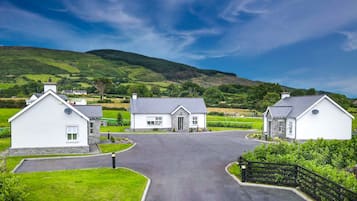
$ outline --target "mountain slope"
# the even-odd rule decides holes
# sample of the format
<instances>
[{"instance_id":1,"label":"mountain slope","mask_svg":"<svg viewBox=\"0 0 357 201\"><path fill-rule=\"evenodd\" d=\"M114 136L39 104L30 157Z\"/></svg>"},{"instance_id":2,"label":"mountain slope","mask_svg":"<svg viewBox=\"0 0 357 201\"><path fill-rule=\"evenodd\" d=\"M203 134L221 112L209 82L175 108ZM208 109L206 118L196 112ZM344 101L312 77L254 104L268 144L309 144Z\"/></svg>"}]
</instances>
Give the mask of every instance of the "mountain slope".
<instances>
[{"instance_id":1,"label":"mountain slope","mask_svg":"<svg viewBox=\"0 0 357 201\"><path fill-rule=\"evenodd\" d=\"M115 50L94 50L86 53L38 48L26 47L0 47L0 79L1 77L0 86L10 86L16 83L21 83L31 80L37 81L38 80L42 81L52 75L55 80L68 79L72 79L80 81L83 86L90 84L90 80L99 77L109 77L116 81L123 82L177 82L192 81L205 86L219 85L226 83L232 83L244 85L255 85L258 83L247 79L239 78L233 73L227 73L214 70L205 70L161 59L153 58L133 53ZM39 79L40 74L43 78Z\"/></svg>"}]
</instances>

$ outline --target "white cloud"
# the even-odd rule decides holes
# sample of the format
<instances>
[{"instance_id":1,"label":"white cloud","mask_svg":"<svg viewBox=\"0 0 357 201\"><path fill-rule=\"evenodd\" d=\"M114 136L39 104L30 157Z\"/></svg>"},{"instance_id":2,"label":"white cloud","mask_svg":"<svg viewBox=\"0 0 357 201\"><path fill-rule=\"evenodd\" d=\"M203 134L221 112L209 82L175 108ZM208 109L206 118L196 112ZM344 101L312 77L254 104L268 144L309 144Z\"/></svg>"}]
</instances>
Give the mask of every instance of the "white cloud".
<instances>
[{"instance_id":1,"label":"white cloud","mask_svg":"<svg viewBox=\"0 0 357 201\"><path fill-rule=\"evenodd\" d=\"M262 1L252 0L232 0L232 1L228 3L227 7L218 16L225 20L231 22L235 22L239 20L239 17L242 13L246 13L256 15L264 14L264 13L268 12L267 10L263 8L266 2Z\"/></svg>"},{"instance_id":2,"label":"white cloud","mask_svg":"<svg viewBox=\"0 0 357 201\"><path fill-rule=\"evenodd\" d=\"M346 37L346 41L343 43L342 48L343 50L348 51L352 51L357 50L357 31L355 32L350 32L344 31L346 32L339 32L342 34Z\"/></svg>"},{"instance_id":3,"label":"white cloud","mask_svg":"<svg viewBox=\"0 0 357 201\"><path fill-rule=\"evenodd\" d=\"M269 4L268 9L270 11L257 17L243 25L237 25L229 30L229 33L225 36L221 42L221 49L228 49L233 47L240 46L242 53L251 54L257 54L266 52L273 49L289 45L306 40L321 37L333 33L347 25L357 21L357 17L356 13L357 7L357 1L351 0L346 0L342 2L338 0L314 1L306 0L294 1L283 1L276 3Z\"/></svg>"}]
</instances>

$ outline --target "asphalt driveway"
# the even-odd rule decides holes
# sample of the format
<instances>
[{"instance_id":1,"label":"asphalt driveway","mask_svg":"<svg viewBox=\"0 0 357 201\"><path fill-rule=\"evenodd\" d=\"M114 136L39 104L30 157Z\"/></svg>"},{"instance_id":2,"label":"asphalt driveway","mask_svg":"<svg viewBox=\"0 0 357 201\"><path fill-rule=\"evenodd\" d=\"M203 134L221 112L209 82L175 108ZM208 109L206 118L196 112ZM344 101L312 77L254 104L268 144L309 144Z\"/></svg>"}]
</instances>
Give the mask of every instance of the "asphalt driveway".
<instances>
[{"instance_id":1,"label":"asphalt driveway","mask_svg":"<svg viewBox=\"0 0 357 201\"><path fill-rule=\"evenodd\" d=\"M245 151L253 149L259 143L243 138L248 133L241 131L239 132L227 132L204 134L184 134L162 135L124 135L135 141L137 144L133 149L119 154L117 158L117 166L121 166L130 168L140 172L151 178L152 182L148 194L147 201L215 201L258 200L270 201L303 200L291 191L271 189L256 187L249 187L241 186L234 181L225 171L225 166L230 162L234 160ZM80 158L25 161L22 166L17 169L17 172L42 171L52 170L103 167L111 167L111 155Z\"/></svg>"}]
</instances>

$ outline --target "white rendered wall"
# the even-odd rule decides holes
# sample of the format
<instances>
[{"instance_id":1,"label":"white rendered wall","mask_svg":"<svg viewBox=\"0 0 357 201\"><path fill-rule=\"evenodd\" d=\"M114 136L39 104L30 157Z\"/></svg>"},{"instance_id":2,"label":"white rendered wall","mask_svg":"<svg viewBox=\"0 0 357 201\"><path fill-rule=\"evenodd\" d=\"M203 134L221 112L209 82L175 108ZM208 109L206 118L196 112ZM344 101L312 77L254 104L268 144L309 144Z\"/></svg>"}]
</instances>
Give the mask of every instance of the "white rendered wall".
<instances>
[{"instance_id":1,"label":"white rendered wall","mask_svg":"<svg viewBox=\"0 0 357 201\"><path fill-rule=\"evenodd\" d=\"M172 128L171 122L171 115L169 114L131 114L131 129L145 129L162 128L160 129L167 128ZM206 128L206 115L204 114L191 114L189 118L189 127L192 128L197 128L197 126L200 128ZM162 117L162 124L158 126L159 125L147 125L147 117ZM197 116L198 121L198 125L193 125L192 122L192 116Z\"/></svg>"},{"instance_id":2,"label":"white rendered wall","mask_svg":"<svg viewBox=\"0 0 357 201\"><path fill-rule=\"evenodd\" d=\"M206 115L204 114L191 114L189 118L189 127L192 128L206 128ZM197 125L192 124L193 116L197 116L197 121L198 119Z\"/></svg>"},{"instance_id":3,"label":"white rendered wall","mask_svg":"<svg viewBox=\"0 0 357 201\"><path fill-rule=\"evenodd\" d=\"M351 139L352 133L352 119L342 111L325 98L318 104L299 119L297 121L297 131L296 129L297 138L302 140L309 139L315 139L319 138L328 139ZM315 115L310 112L314 109L319 110L319 113Z\"/></svg>"},{"instance_id":4,"label":"white rendered wall","mask_svg":"<svg viewBox=\"0 0 357 201\"><path fill-rule=\"evenodd\" d=\"M266 133L268 132L268 125L267 114L264 114L263 119L263 132Z\"/></svg>"},{"instance_id":5,"label":"white rendered wall","mask_svg":"<svg viewBox=\"0 0 357 201\"><path fill-rule=\"evenodd\" d=\"M287 119L286 122L286 137L291 139L295 139L295 130L296 129L295 125L296 127L295 123L295 119ZM289 126L290 122L292 125L292 131L290 134L290 130Z\"/></svg>"},{"instance_id":6,"label":"white rendered wall","mask_svg":"<svg viewBox=\"0 0 357 201\"><path fill-rule=\"evenodd\" d=\"M69 115L64 113L65 105L51 95L49 95L11 122L11 148L28 148L51 147L81 146L88 146L87 125L87 121L74 112ZM67 142L66 126L78 126L78 138L76 142Z\"/></svg>"},{"instance_id":7,"label":"white rendered wall","mask_svg":"<svg viewBox=\"0 0 357 201\"><path fill-rule=\"evenodd\" d=\"M56 93L57 93L57 90L56 85L52 84L45 84L44 87L44 93L45 93L49 90L51 90Z\"/></svg>"},{"instance_id":8,"label":"white rendered wall","mask_svg":"<svg viewBox=\"0 0 357 201\"><path fill-rule=\"evenodd\" d=\"M171 115L167 114L131 114L131 129L146 129L163 128L171 128ZM162 117L162 124L160 125L147 125L147 118L149 117Z\"/></svg>"}]
</instances>

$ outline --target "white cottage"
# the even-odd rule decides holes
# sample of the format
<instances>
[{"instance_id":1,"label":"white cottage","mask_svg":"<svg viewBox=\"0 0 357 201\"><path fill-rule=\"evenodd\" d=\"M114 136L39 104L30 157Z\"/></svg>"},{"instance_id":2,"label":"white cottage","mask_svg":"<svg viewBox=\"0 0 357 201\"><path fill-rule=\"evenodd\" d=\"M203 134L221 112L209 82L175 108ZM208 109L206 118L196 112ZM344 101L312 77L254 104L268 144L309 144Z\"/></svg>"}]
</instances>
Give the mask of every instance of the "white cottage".
<instances>
[{"instance_id":1,"label":"white cottage","mask_svg":"<svg viewBox=\"0 0 357 201\"><path fill-rule=\"evenodd\" d=\"M167 130L187 132L191 130L202 130L206 129L206 116L207 112L205 103L202 98L138 98L134 93L130 101L131 123L131 130L135 131L144 130L151 130L156 129L163 130Z\"/></svg>"},{"instance_id":2,"label":"white cottage","mask_svg":"<svg viewBox=\"0 0 357 201\"><path fill-rule=\"evenodd\" d=\"M284 138L300 140L315 139L321 138L326 139L351 139L352 133L352 121L354 117L326 95L302 96L292 97L287 93L282 93L282 99L272 106L268 107L264 115L264 133L271 137L278 136Z\"/></svg>"},{"instance_id":3,"label":"white cottage","mask_svg":"<svg viewBox=\"0 0 357 201\"><path fill-rule=\"evenodd\" d=\"M52 154L55 153L82 153L89 152L89 145L99 142L99 134L100 119L102 116L102 110L101 106L91 105L87 105L75 106L68 103L64 100L51 89L48 89L45 93L29 105L8 120L11 124L11 146L9 150L10 155Z\"/></svg>"}]
</instances>

